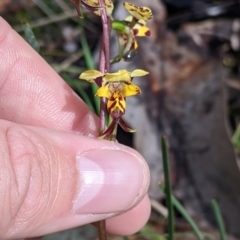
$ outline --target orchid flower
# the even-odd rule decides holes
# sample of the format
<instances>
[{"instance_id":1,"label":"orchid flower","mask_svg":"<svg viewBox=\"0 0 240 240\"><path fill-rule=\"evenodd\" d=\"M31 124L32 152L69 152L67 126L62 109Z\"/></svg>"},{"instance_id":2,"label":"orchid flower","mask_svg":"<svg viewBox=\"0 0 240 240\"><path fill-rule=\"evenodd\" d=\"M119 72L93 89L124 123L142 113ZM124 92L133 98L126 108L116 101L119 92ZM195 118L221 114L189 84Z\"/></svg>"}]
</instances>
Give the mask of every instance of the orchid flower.
<instances>
[{"instance_id":1,"label":"orchid flower","mask_svg":"<svg viewBox=\"0 0 240 240\"><path fill-rule=\"evenodd\" d=\"M102 82L102 86L96 91L96 96L106 98L107 100L107 110L111 117L113 121L103 135L106 136L110 136L114 130L118 123L125 131L130 132L135 131L128 127L127 125L121 118L125 112L126 108L126 97L137 95L141 93L141 89L136 85L132 83L133 77L139 77L144 76L148 74L146 71L139 69L129 72L124 69L114 73L108 73L104 74L99 71L95 70L88 70L82 73L79 78L87 81L92 83L96 83L101 77Z\"/></svg>"},{"instance_id":2,"label":"orchid flower","mask_svg":"<svg viewBox=\"0 0 240 240\"><path fill-rule=\"evenodd\" d=\"M112 27L116 32L118 37L119 45L119 49L118 54L115 58L111 60L111 63L119 62L122 59L126 61L131 60L132 57L135 56L138 46L138 44L135 37L139 37L150 36L150 31L148 27L146 25L146 21L152 18L152 12L149 8L145 7L138 7L134 5L127 2L123 4L126 9L131 15L127 17L124 21L113 21L112 23Z\"/></svg>"}]
</instances>

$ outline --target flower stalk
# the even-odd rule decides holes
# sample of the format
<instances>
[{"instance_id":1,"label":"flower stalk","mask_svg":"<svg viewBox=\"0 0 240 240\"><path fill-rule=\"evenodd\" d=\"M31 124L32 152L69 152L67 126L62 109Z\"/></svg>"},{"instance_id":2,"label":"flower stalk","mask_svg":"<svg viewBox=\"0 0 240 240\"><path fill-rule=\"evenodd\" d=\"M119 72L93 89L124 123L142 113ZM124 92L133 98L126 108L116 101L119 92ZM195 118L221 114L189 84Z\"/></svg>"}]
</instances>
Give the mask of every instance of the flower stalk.
<instances>
[{"instance_id":1,"label":"flower stalk","mask_svg":"<svg viewBox=\"0 0 240 240\"><path fill-rule=\"evenodd\" d=\"M102 34L101 46L99 60L99 70L104 74L110 71L110 35L109 18L107 15L105 4L104 0L99 0L99 6L103 7L100 11L101 14L102 28L103 33ZM100 136L105 130L106 108L106 103L107 101L105 97L102 97L100 101Z\"/></svg>"},{"instance_id":2,"label":"flower stalk","mask_svg":"<svg viewBox=\"0 0 240 240\"><path fill-rule=\"evenodd\" d=\"M99 60L99 70L104 74L110 71L110 37L109 18L106 12L105 4L104 0L99 0L99 6L103 6L103 10L100 10L101 14L102 28L103 33L102 36L100 53ZM106 104L107 100L104 96L100 101L100 127L99 132L101 136L105 130L106 108ZM106 225L106 220L100 220L98 224L99 240L107 240Z\"/></svg>"},{"instance_id":3,"label":"flower stalk","mask_svg":"<svg viewBox=\"0 0 240 240\"><path fill-rule=\"evenodd\" d=\"M122 69L114 73L110 73L110 64L119 62L120 61L131 61L137 53L138 44L137 43L136 37L141 37L150 36L150 30L146 25L146 21L152 18L152 13L150 9L146 7L138 7L130 3L126 2L123 5L130 15L124 20L114 20L112 16L113 5L112 0L71 0L75 5L80 17L83 17L82 12L82 7L101 17L102 27L102 36L100 49L98 70L93 69L87 70L80 75L79 78L97 85L98 89L95 96L100 97L100 115L99 138L100 138L112 141L116 141L117 130L118 124L125 132L134 132L135 130L128 126L122 117L126 110L126 98L132 96L140 94L141 90L137 85L133 84L133 77L141 77L149 74L146 71L139 69L130 72L125 69ZM112 59L110 59L110 37L111 30L115 31L118 38L119 49L118 50L118 55ZM105 219L96 223L99 230L99 240L107 240L106 227ZM110 124L106 127L106 120L109 114L110 118Z\"/></svg>"}]
</instances>

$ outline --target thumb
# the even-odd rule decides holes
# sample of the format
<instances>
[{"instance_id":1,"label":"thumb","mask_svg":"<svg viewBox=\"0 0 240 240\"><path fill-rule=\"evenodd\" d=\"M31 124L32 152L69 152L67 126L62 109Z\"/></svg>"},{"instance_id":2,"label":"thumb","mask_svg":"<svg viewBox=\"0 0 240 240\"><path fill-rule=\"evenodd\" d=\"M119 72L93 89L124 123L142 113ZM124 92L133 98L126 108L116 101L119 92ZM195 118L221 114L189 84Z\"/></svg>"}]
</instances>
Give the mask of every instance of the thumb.
<instances>
[{"instance_id":1,"label":"thumb","mask_svg":"<svg viewBox=\"0 0 240 240\"><path fill-rule=\"evenodd\" d=\"M1 121L0 139L1 143L0 150L0 217L5 220L0 222L0 239L12 239L33 237L59 231L114 216L133 207L140 202L146 193L149 182L149 172L146 163L138 153L129 148L113 142L94 139L73 134L45 129L41 129L13 124L5 121Z\"/></svg>"}]
</instances>

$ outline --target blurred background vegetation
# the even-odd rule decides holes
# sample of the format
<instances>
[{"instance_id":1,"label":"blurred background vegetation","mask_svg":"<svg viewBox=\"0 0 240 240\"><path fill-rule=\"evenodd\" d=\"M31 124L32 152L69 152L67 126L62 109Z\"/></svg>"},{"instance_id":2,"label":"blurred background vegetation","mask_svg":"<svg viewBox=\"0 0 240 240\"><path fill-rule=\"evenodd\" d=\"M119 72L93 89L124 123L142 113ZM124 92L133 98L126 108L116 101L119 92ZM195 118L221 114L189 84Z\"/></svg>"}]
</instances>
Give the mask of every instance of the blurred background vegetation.
<instances>
[{"instance_id":1,"label":"blurred background vegetation","mask_svg":"<svg viewBox=\"0 0 240 240\"><path fill-rule=\"evenodd\" d=\"M147 124L153 126L151 137L155 136L160 141L160 135L165 134L169 140L170 156L170 177L174 193L196 222L204 234L205 239L219 239L219 230L211 209L211 199L216 198L223 212L223 217L229 234L228 239L238 239L240 235L240 174L237 165L240 161L240 2L236 0L181 0L145 1L140 2L150 7L156 5L153 12L157 19L150 23L152 37L148 42L142 41L139 52L140 56L136 62L136 66L156 72L160 69L165 69L158 74L149 76L151 84L138 102L138 106L143 108L146 113L148 120L144 121L144 116L136 115L140 122L139 135L134 136L120 132L118 138L124 144L134 147L144 155L146 159L151 158L140 146L152 141L144 138L144 132L140 137L141 131L149 131L144 128ZM37 41L37 45L33 38L32 45L40 54L85 101L95 111L99 110L93 96L94 88L86 82L78 80L79 74L86 69L93 68L97 60L96 54L101 33L101 27L99 18L89 12L85 12L85 18L80 21L73 3L69 0L0 0L0 14L10 23L13 28L27 40L31 42L32 31ZM150 191L153 210L149 222L138 235L128 237L128 239L166 239L167 226L166 215L168 210L166 200L158 186L157 181L164 179L162 167L157 173L152 171L154 187ZM83 227L43 237L43 239L72 239L97 239L97 231L92 225ZM175 222L175 239L202 239L193 234L186 216L177 207ZM157 152L154 156L155 162L148 161L151 169L157 165L162 166L162 158ZM151 55L149 44L155 46L155 56ZM222 149L228 149L228 153L222 153ZM121 14L116 6L116 14ZM135 127L139 122L131 122ZM118 5L123 1L114 1ZM221 135L214 134L223 131ZM195 112L199 105L200 110ZM150 148L151 154L155 151ZM162 12L155 11L160 8ZM218 128L213 128L221 123Z\"/></svg>"}]
</instances>

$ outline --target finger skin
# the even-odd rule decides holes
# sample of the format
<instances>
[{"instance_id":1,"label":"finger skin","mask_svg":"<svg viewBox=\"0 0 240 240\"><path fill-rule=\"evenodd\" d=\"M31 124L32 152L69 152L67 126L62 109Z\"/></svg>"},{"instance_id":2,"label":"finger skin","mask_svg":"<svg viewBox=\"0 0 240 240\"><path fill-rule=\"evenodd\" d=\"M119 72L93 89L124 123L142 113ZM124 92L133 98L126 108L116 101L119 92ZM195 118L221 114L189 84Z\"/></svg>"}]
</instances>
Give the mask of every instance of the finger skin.
<instances>
[{"instance_id":1,"label":"finger skin","mask_svg":"<svg viewBox=\"0 0 240 240\"><path fill-rule=\"evenodd\" d=\"M83 135L90 136L97 136L98 132L99 122L95 114L91 112L81 99L79 99L69 87L39 55L0 17L0 92L1 96L0 101L0 118L22 124L59 130L69 132L76 132ZM136 223L145 221L149 204L146 204L138 209L139 213L139 218L132 221ZM108 231L113 233L114 224L108 226ZM64 221L64 227L67 227ZM64 197L67 197L65 192Z\"/></svg>"},{"instance_id":2,"label":"finger skin","mask_svg":"<svg viewBox=\"0 0 240 240\"><path fill-rule=\"evenodd\" d=\"M132 209L121 215L110 219L107 219L106 224L107 229L109 229L109 233L111 234L125 236L131 235L135 233L144 226L147 222L149 218L151 211L150 201L148 196L146 195L140 203ZM145 211L141 210L145 209Z\"/></svg>"},{"instance_id":3,"label":"finger skin","mask_svg":"<svg viewBox=\"0 0 240 240\"><path fill-rule=\"evenodd\" d=\"M145 196L149 183L149 170L143 158L134 150L116 143L62 132L18 125L5 121L1 121L2 131L0 131L0 140L2 144L0 148L0 167L1 171L0 188L0 217L5 220L0 222L0 239L13 239L40 236L108 218L135 207ZM85 208L79 208L79 203L84 202L86 191L94 194L88 204L88 212ZM83 167L82 162L88 156L90 162L94 163L98 167L92 171ZM116 193L123 197L118 197L116 202ZM102 180L98 182L101 173ZM118 164L114 159L123 164ZM106 163L107 154L109 158ZM128 183L132 180L132 184Z\"/></svg>"},{"instance_id":4,"label":"finger skin","mask_svg":"<svg viewBox=\"0 0 240 240\"><path fill-rule=\"evenodd\" d=\"M0 71L1 75L0 80L0 118L22 124L37 126L66 131L75 131L88 136L97 136L98 130L98 118L61 78L13 29L0 17Z\"/></svg>"}]
</instances>

